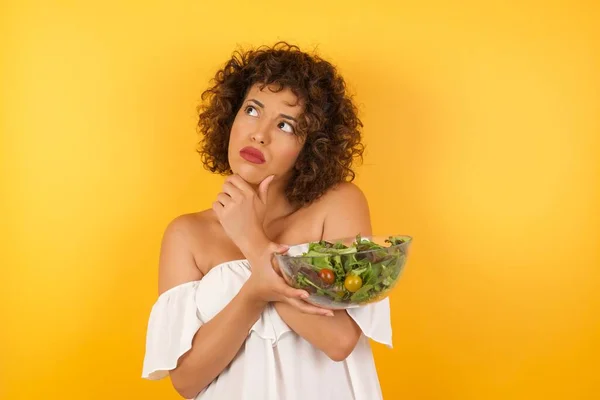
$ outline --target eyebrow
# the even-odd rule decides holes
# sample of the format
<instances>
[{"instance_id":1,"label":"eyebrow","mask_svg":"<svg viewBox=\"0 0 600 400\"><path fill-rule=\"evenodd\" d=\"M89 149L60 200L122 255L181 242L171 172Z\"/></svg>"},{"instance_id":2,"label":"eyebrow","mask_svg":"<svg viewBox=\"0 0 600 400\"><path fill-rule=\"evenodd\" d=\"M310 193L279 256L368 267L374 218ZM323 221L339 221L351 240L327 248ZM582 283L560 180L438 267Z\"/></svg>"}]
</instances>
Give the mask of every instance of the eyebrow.
<instances>
[{"instance_id":1,"label":"eyebrow","mask_svg":"<svg viewBox=\"0 0 600 400\"><path fill-rule=\"evenodd\" d=\"M255 99L249 99L248 101L256 104L260 107L264 109L265 108L264 104L259 101ZM291 116L284 114L280 114L281 117L292 121L297 122L297 119Z\"/></svg>"},{"instance_id":2,"label":"eyebrow","mask_svg":"<svg viewBox=\"0 0 600 400\"><path fill-rule=\"evenodd\" d=\"M249 99L248 101L256 103L256 104L262 108L265 108L263 103L262 103L259 101L255 99Z\"/></svg>"}]
</instances>

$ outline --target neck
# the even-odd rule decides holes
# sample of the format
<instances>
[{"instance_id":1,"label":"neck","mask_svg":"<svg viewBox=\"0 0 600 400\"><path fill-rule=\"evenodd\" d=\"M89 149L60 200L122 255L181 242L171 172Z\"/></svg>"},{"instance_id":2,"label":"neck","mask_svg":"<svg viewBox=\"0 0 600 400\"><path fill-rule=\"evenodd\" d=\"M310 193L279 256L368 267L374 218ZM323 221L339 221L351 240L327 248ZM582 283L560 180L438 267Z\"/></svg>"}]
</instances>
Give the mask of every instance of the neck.
<instances>
[{"instance_id":1,"label":"neck","mask_svg":"<svg viewBox=\"0 0 600 400\"><path fill-rule=\"evenodd\" d=\"M286 181L274 180L270 185L268 192L267 205L264 222L265 226L278 219L283 218L291 214L298 209L290 203L285 195ZM258 188L254 189L258 191Z\"/></svg>"}]
</instances>

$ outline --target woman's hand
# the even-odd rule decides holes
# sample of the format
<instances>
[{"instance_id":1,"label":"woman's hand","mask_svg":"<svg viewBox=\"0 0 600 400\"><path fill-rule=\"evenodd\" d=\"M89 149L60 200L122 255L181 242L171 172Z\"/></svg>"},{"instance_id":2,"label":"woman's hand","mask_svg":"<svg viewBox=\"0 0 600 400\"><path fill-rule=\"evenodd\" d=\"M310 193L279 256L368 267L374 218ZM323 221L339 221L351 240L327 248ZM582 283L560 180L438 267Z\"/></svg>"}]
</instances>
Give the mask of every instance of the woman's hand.
<instances>
[{"instance_id":1,"label":"woman's hand","mask_svg":"<svg viewBox=\"0 0 600 400\"><path fill-rule=\"evenodd\" d=\"M265 216L268 190L269 185L273 179L272 175L264 179L260 184L257 193L254 188L238 175L232 175L226 179L222 189L212 207L229 238L234 242L248 258L252 252L257 252L256 246L266 246L265 236L263 226Z\"/></svg>"},{"instance_id":2,"label":"woman's hand","mask_svg":"<svg viewBox=\"0 0 600 400\"><path fill-rule=\"evenodd\" d=\"M273 260L275 253L283 254L287 251L287 247L270 242L265 248L264 253L256 255L253 259L249 260L252 269L252 273L246 284L246 289L258 300L265 303L272 302L282 302L290 305L304 313L311 314L329 316L335 316L331 310L320 308L309 304L302 300L309 296L306 291L290 287L274 267Z\"/></svg>"},{"instance_id":3,"label":"woman's hand","mask_svg":"<svg viewBox=\"0 0 600 400\"><path fill-rule=\"evenodd\" d=\"M217 201L213 203L213 208L228 237L235 243L249 261L252 269L252 274L245 286L245 291L259 302L284 302L305 313L320 315L333 316L332 311L313 306L303 301L309 295L306 291L293 288L287 284L279 273L274 269L273 262L274 254L287 252L287 247L271 242L264 233L263 224L265 216L268 188L274 176L266 177L260 184L257 192L245 181L237 175L232 175L226 179L222 192L218 194Z\"/></svg>"}]
</instances>

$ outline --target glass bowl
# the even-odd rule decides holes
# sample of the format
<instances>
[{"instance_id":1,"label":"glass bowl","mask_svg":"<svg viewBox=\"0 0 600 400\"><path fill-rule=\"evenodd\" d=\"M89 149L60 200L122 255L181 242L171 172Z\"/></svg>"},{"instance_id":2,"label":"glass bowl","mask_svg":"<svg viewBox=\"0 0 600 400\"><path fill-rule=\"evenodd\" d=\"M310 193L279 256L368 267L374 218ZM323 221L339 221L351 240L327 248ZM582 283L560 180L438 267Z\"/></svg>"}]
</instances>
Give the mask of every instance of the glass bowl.
<instances>
[{"instance_id":1,"label":"glass bowl","mask_svg":"<svg viewBox=\"0 0 600 400\"><path fill-rule=\"evenodd\" d=\"M275 258L282 275L290 286L308 291L310 295L305 301L317 306L333 310L354 308L379 301L388 297L395 287L405 266L412 237L403 235L377 236L344 238L333 241L312 242L291 246L286 254L276 254Z\"/></svg>"}]
</instances>

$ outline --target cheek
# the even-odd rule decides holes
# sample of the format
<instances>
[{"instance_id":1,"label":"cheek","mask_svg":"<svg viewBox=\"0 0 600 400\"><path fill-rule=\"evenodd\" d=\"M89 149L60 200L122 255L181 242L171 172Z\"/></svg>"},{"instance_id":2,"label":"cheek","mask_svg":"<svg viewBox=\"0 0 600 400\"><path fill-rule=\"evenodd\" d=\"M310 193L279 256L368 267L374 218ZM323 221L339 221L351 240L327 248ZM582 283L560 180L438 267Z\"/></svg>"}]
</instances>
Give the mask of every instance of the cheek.
<instances>
[{"instance_id":1,"label":"cheek","mask_svg":"<svg viewBox=\"0 0 600 400\"><path fill-rule=\"evenodd\" d=\"M232 125L230 132L230 141L231 139L235 139L239 136L239 132L241 131L241 126L240 122L236 119Z\"/></svg>"},{"instance_id":2,"label":"cheek","mask_svg":"<svg viewBox=\"0 0 600 400\"><path fill-rule=\"evenodd\" d=\"M287 149L286 151L282 152L282 155L291 163L295 162L295 161L298 156L300 152L300 149Z\"/></svg>"},{"instance_id":3,"label":"cheek","mask_svg":"<svg viewBox=\"0 0 600 400\"><path fill-rule=\"evenodd\" d=\"M283 162L289 165L294 165L302 149L300 145L293 143L294 144L289 144L282 148L280 152Z\"/></svg>"},{"instance_id":4,"label":"cheek","mask_svg":"<svg viewBox=\"0 0 600 400\"><path fill-rule=\"evenodd\" d=\"M240 111L235 117L231 129L230 136L234 136L239 137L243 132L247 132L249 128L249 124L253 121L246 115Z\"/></svg>"},{"instance_id":5,"label":"cheek","mask_svg":"<svg viewBox=\"0 0 600 400\"><path fill-rule=\"evenodd\" d=\"M229 150L236 150L240 143L243 139L244 133L246 130L243 123L240 121L234 121L230 131L229 140Z\"/></svg>"}]
</instances>

